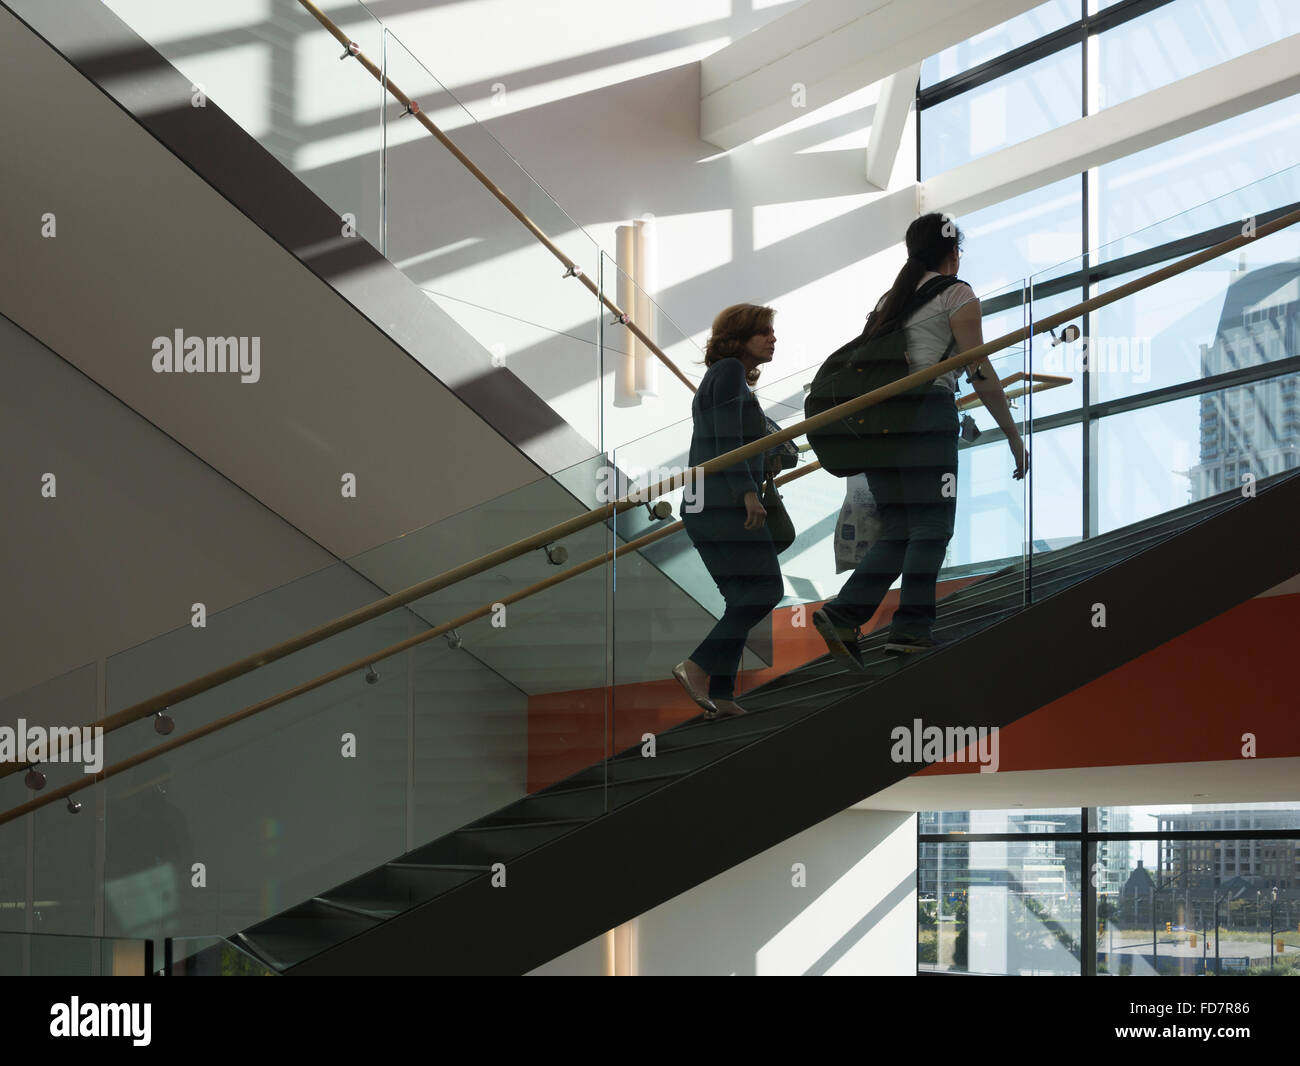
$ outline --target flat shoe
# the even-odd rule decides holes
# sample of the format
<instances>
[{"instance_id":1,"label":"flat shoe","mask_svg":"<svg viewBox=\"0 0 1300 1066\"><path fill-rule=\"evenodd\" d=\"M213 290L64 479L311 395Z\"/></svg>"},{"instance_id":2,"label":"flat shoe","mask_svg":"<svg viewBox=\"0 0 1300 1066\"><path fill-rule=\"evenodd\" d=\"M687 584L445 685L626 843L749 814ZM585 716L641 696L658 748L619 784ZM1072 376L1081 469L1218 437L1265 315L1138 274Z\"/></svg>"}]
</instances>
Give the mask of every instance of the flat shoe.
<instances>
[{"instance_id":1,"label":"flat shoe","mask_svg":"<svg viewBox=\"0 0 1300 1066\"><path fill-rule=\"evenodd\" d=\"M718 714L718 708L707 696L692 685L685 671L685 662L676 665L672 670L672 674L693 701L704 710L705 717L709 719L715 718Z\"/></svg>"}]
</instances>

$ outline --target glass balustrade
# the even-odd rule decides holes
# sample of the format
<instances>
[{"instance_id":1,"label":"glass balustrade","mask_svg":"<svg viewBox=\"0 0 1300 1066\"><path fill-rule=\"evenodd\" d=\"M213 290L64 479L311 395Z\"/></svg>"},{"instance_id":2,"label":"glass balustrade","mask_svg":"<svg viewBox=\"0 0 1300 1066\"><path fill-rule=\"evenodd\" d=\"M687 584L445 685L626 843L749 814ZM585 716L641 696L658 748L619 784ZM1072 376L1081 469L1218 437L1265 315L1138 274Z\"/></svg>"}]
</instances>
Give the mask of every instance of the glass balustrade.
<instances>
[{"instance_id":1,"label":"glass balustrade","mask_svg":"<svg viewBox=\"0 0 1300 1066\"><path fill-rule=\"evenodd\" d=\"M91 760L42 762L39 790L19 771L0 777L1 814L65 787L92 782L85 770L126 766L105 780L0 824L0 931L82 933L97 922L108 936L158 940L240 930L521 799L538 787L594 763L605 748L605 708L609 529L598 523L170 706L164 712L106 731ZM2 701L0 723L46 728L86 725L374 602L390 590L399 590L587 511L586 505L554 479L544 478L386 544ZM593 495L603 467L593 461L563 473ZM590 814L603 810L603 780L597 777L582 795ZM548 583L556 574L593 558L597 565L562 584ZM419 636L448 623L459 623L428 640ZM526 599L511 598L529 586L542 586Z\"/></svg>"},{"instance_id":2,"label":"glass balustrade","mask_svg":"<svg viewBox=\"0 0 1300 1066\"><path fill-rule=\"evenodd\" d=\"M46 977L149 976L155 971L152 941L127 938L51 934L0 932L0 975Z\"/></svg>"},{"instance_id":3,"label":"glass balustrade","mask_svg":"<svg viewBox=\"0 0 1300 1066\"><path fill-rule=\"evenodd\" d=\"M1075 386L1030 397L1037 444L1032 510L1035 582L1055 582L1061 567L1037 565L1064 549L1069 559L1088 549L1083 540L1130 530L1097 564L1113 561L1296 467L1300 430L1295 404L1300 306L1300 228L1289 227L1222 255L1148 289L1082 315L1076 341L1041 333L1032 340L1035 372L1075 376ZM1034 276L1029 282L1033 319L1040 322L1066 305L1115 290L1182 257L1238 235L1247 235L1300 202L1300 168L1292 168L1222 196Z\"/></svg>"}]
</instances>

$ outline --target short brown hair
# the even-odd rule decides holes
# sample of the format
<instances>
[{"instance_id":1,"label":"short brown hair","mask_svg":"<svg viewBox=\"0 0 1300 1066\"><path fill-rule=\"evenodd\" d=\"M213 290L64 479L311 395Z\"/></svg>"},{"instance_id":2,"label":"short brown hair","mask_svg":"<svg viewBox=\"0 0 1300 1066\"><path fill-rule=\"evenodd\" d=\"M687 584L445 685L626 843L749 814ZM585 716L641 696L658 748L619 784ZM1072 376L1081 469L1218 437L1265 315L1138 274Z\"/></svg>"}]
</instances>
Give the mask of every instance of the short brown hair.
<instances>
[{"instance_id":1,"label":"short brown hair","mask_svg":"<svg viewBox=\"0 0 1300 1066\"><path fill-rule=\"evenodd\" d=\"M771 327L775 313L772 307L749 304L737 304L726 308L717 315L712 323L711 334L706 344L704 364L708 367L725 358L738 356L745 345L753 336L765 332ZM759 377L759 368L755 368L748 376L752 385Z\"/></svg>"}]
</instances>

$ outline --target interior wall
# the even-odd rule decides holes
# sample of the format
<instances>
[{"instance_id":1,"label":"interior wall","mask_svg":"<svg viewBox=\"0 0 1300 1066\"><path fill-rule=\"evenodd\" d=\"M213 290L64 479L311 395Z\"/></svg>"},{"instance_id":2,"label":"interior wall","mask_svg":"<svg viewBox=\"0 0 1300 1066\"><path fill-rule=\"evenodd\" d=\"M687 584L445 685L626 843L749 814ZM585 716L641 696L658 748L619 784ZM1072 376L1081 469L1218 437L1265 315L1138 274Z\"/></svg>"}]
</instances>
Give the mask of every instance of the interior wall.
<instances>
[{"instance_id":1,"label":"interior wall","mask_svg":"<svg viewBox=\"0 0 1300 1066\"><path fill-rule=\"evenodd\" d=\"M8 320L0 316L0 344L7 384L0 392L0 482L5 488L4 640L0 642L0 696L16 693L101 656L190 623L192 605L199 601L211 614L336 561L330 554ZM53 498L41 493L46 473L55 475Z\"/></svg>"},{"instance_id":2,"label":"interior wall","mask_svg":"<svg viewBox=\"0 0 1300 1066\"><path fill-rule=\"evenodd\" d=\"M789 126L726 154L698 138L699 59L798 5L794 1L758 6L733 0L679 0L610 12L599 0L563 0L527 5L481 0L472 4L371 6L393 37L349 1L321 5L406 93L594 279L601 269L600 252L615 254L617 227L648 216L650 262L643 283L661 306L645 326L692 379L702 377L701 348L716 312L735 302L769 303L779 311L777 360L766 372L770 402L798 392L809 369L860 329L867 310L897 272L902 231L915 215L915 139L910 117L889 188L880 192L865 181L865 151L875 112L876 86L809 114L793 84ZM394 102L381 109L375 83L355 66L339 65L336 42L290 0L238 0L200 18L161 0L109 0L108 6L256 136L334 209L356 213L363 236L375 243L480 343L485 353L527 383L593 443L622 444L689 416L689 391L665 370L634 406L615 406L616 364L629 339L576 281L563 282L555 259ZM379 219L377 177L385 141L387 233ZM606 289L617 288L611 259L604 264ZM501 144L536 178L538 185L519 172ZM597 342L607 354L597 377Z\"/></svg>"},{"instance_id":3,"label":"interior wall","mask_svg":"<svg viewBox=\"0 0 1300 1066\"><path fill-rule=\"evenodd\" d=\"M742 301L768 304L777 308L777 358L764 372L767 384L789 377L793 387L773 391L770 400L798 393L809 369L860 330L867 311L901 266L901 235L915 215L915 131L910 117L888 190L879 192L865 181L865 153L879 90L873 85L812 114L800 106L797 86L792 85L789 125L726 154L699 138L699 59L798 5L790 2L755 7L730 0L672 0L640 10L625 9L613 20L600 0L562 0L521 9L511 4L508 19L500 2L437 6L388 18L393 33L441 79L601 247L613 253L617 226L649 215L655 262L648 288L671 323L659 322L659 339L689 374L700 376L699 354L713 318L724 306ZM661 371L658 397L643 397L641 407L606 409L608 436L627 441L689 414L689 395ZM509 356L526 367L529 350Z\"/></svg>"},{"instance_id":4,"label":"interior wall","mask_svg":"<svg viewBox=\"0 0 1300 1066\"><path fill-rule=\"evenodd\" d=\"M7 11L0 11L0 81L16 99L33 83L43 86L29 106L5 111L3 127L8 141L34 147L13 157L0 210L0 223L13 238L0 262L0 310L208 463L341 558L350 556L541 477L538 467L355 308L169 151L132 117ZM162 372L156 355L179 331L187 338L239 338L261 354L256 374ZM148 79L178 122L204 124L208 110L175 100L176 76L162 70ZM157 56L112 53L121 68L159 63ZM344 474L356 477L356 492L347 495ZM472 465L475 478L449 473Z\"/></svg>"},{"instance_id":5,"label":"interior wall","mask_svg":"<svg viewBox=\"0 0 1300 1066\"><path fill-rule=\"evenodd\" d=\"M916 965L916 815L895 812L850 810L841 813L634 919L627 949L631 974L639 976L809 975L912 976ZM604 974L603 940L594 940L532 971L533 976Z\"/></svg>"}]
</instances>

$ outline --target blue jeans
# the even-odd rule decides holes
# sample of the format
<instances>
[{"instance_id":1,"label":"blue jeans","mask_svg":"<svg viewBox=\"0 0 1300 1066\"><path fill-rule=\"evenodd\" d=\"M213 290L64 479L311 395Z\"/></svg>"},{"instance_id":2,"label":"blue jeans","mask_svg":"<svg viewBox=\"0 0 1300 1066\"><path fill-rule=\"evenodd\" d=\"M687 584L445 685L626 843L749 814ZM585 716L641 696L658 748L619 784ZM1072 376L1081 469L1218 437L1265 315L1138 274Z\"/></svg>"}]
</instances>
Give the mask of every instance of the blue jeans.
<instances>
[{"instance_id":1,"label":"blue jeans","mask_svg":"<svg viewBox=\"0 0 1300 1066\"><path fill-rule=\"evenodd\" d=\"M865 472L879 511L881 526L878 538L869 548L836 597L825 606L833 623L847 627L862 625L874 615L894 581L902 574L899 608L895 611L890 629L891 639L908 640L930 637L936 619L936 579L954 529L956 508L956 440L952 438L952 461L941 466L868 468Z\"/></svg>"},{"instance_id":2,"label":"blue jeans","mask_svg":"<svg viewBox=\"0 0 1300 1066\"><path fill-rule=\"evenodd\" d=\"M772 611L785 592L776 551L766 526L751 531L743 529L746 513L743 507L706 508L698 513L684 512L683 521L687 532L727 604L723 615L689 657L710 675L709 694L711 698L732 699L744 645L750 630Z\"/></svg>"}]
</instances>

